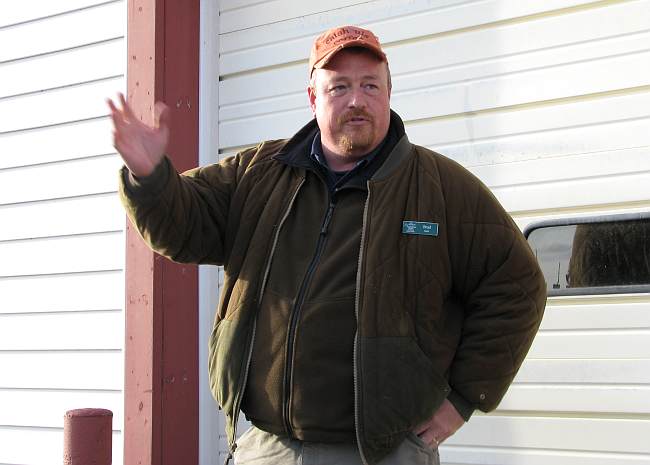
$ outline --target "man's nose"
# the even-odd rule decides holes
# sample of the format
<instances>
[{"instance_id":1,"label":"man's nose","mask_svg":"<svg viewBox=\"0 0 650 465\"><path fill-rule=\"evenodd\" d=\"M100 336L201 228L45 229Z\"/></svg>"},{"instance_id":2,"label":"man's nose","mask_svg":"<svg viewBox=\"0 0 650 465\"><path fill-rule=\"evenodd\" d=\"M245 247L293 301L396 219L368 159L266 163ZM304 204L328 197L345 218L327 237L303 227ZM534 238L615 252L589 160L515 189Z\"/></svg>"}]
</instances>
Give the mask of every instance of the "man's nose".
<instances>
[{"instance_id":1,"label":"man's nose","mask_svg":"<svg viewBox=\"0 0 650 465\"><path fill-rule=\"evenodd\" d=\"M362 88L358 87L354 87L349 94L349 98L348 105L351 108L363 108L366 106L366 102L365 95Z\"/></svg>"}]
</instances>

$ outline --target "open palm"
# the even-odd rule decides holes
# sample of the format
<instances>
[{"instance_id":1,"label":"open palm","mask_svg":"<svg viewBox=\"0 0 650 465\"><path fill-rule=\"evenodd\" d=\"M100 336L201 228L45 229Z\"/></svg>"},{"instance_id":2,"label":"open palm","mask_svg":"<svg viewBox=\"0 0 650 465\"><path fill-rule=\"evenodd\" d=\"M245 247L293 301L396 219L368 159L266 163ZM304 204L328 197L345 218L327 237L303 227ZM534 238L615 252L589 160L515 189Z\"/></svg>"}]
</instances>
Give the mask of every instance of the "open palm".
<instances>
[{"instance_id":1,"label":"open palm","mask_svg":"<svg viewBox=\"0 0 650 465\"><path fill-rule=\"evenodd\" d=\"M164 103L160 102L155 103L154 126L149 126L138 119L122 94L119 94L120 108L112 100L108 99L107 103L110 109L114 128L113 133L113 142L115 147L120 154L129 170L136 176L143 177L150 175L162 158L167 148L169 137L169 109Z\"/></svg>"}]
</instances>

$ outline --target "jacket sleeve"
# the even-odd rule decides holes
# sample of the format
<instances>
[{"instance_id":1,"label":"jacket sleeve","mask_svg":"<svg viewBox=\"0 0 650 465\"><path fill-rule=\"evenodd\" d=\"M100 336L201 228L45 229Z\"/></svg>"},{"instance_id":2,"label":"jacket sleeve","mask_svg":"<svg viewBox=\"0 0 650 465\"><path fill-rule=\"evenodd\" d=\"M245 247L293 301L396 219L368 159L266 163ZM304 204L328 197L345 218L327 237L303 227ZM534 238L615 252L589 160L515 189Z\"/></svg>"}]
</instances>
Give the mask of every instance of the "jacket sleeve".
<instances>
[{"instance_id":1,"label":"jacket sleeve","mask_svg":"<svg viewBox=\"0 0 650 465\"><path fill-rule=\"evenodd\" d=\"M445 196L454 206L455 213L450 213L450 251L455 293L462 300L464 316L461 337L450 371L451 394L449 399L467 420L474 409L489 411L496 408L514 378L526 355L541 322L546 300L546 284L536 259L519 229L486 186L467 172Z\"/></svg>"},{"instance_id":2,"label":"jacket sleeve","mask_svg":"<svg viewBox=\"0 0 650 465\"><path fill-rule=\"evenodd\" d=\"M166 156L151 174L145 178L135 178L125 166L120 170L119 195L129 218L147 244L156 252L177 262L196 263L223 264L227 255L224 247L230 201L242 171L241 157L239 155L224 160L217 164L191 170L179 175Z\"/></svg>"}]
</instances>

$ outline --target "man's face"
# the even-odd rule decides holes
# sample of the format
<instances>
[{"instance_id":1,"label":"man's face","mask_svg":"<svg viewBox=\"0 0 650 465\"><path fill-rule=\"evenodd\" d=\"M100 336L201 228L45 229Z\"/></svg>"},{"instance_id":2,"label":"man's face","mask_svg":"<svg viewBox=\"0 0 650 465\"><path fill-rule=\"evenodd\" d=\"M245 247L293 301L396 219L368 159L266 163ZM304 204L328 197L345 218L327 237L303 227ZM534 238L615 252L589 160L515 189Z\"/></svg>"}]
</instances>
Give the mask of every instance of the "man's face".
<instances>
[{"instance_id":1,"label":"man's face","mask_svg":"<svg viewBox=\"0 0 650 465\"><path fill-rule=\"evenodd\" d=\"M332 58L325 68L314 70L315 86L308 89L311 108L321 132L321 140L325 151L330 151L337 155L352 159L359 158L374 149L386 136L390 121L390 89L388 83L387 65L370 52L343 49Z\"/></svg>"}]
</instances>

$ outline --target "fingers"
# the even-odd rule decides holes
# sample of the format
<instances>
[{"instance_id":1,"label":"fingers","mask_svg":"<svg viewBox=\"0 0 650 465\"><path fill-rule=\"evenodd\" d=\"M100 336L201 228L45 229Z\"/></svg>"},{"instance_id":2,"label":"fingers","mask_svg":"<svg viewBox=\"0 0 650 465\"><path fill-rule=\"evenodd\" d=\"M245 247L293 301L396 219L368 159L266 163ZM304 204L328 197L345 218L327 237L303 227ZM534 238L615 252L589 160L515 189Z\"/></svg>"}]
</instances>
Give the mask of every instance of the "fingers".
<instances>
[{"instance_id":1,"label":"fingers","mask_svg":"<svg viewBox=\"0 0 650 465\"><path fill-rule=\"evenodd\" d=\"M105 101L109 108L111 112L111 114L115 113L118 111L114 103L110 98L106 98Z\"/></svg>"},{"instance_id":2,"label":"fingers","mask_svg":"<svg viewBox=\"0 0 650 465\"><path fill-rule=\"evenodd\" d=\"M111 116L114 122L117 123L129 124L138 121L132 109L126 100L122 93L118 93L119 108L116 104L112 99L108 98L106 100L107 105L108 105L111 112Z\"/></svg>"},{"instance_id":3,"label":"fingers","mask_svg":"<svg viewBox=\"0 0 650 465\"><path fill-rule=\"evenodd\" d=\"M119 97L122 108L122 111L128 121L139 121L132 109L131 107L128 103L125 97L122 93L118 93Z\"/></svg>"},{"instance_id":4,"label":"fingers","mask_svg":"<svg viewBox=\"0 0 650 465\"><path fill-rule=\"evenodd\" d=\"M424 432L429 429L429 426L427 422L416 427L413 431L415 434L419 436Z\"/></svg>"},{"instance_id":5,"label":"fingers","mask_svg":"<svg viewBox=\"0 0 650 465\"><path fill-rule=\"evenodd\" d=\"M116 106L114 101L107 97L106 102L110 110L110 114L115 130L118 130L126 125L127 123L125 120L123 111Z\"/></svg>"},{"instance_id":6,"label":"fingers","mask_svg":"<svg viewBox=\"0 0 650 465\"><path fill-rule=\"evenodd\" d=\"M437 431L434 427L430 426L430 427L424 429L419 432L415 429L414 432L424 442L432 447L436 447L445 440L448 436L441 432L442 431Z\"/></svg>"},{"instance_id":7,"label":"fingers","mask_svg":"<svg viewBox=\"0 0 650 465\"><path fill-rule=\"evenodd\" d=\"M436 448L442 443L444 439L438 436L431 430L430 430L419 436L421 437L419 438L425 443L432 447Z\"/></svg>"},{"instance_id":8,"label":"fingers","mask_svg":"<svg viewBox=\"0 0 650 465\"><path fill-rule=\"evenodd\" d=\"M455 433L464 423L463 419L449 401L445 400L441 406L428 420L414 428L413 432L421 438L426 443L433 447L436 447Z\"/></svg>"}]
</instances>

